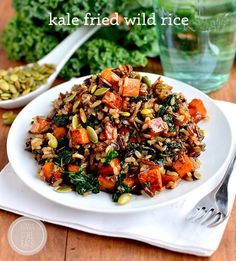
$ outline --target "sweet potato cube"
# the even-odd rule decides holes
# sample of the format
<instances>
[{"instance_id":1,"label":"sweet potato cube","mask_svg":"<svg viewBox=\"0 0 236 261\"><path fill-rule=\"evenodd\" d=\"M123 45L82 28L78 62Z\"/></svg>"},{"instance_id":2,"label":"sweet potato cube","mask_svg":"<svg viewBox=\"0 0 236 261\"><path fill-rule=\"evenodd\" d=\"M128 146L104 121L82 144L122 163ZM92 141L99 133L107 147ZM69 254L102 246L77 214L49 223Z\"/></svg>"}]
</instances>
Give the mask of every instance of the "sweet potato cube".
<instances>
[{"instance_id":1,"label":"sweet potato cube","mask_svg":"<svg viewBox=\"0 0 236 261\"><path fill-rule=\"evenodd\" d=\"M120 77L111 70L113 69L107 68L106 68L101 72L100 77L112 85L115 85L113 86L117 85L117 84L120 79Z\"/></svg>"},{"instance_id":2,"label":"sweet potato cube","mask_svg":"<svg viewBox=\"0 0 236 261\"><path fill-rule=\"evenodd\" d=\"M202 101L203 100L197 99L193 99L189 104L189 110L190 114L194 121L194 122L198 122L205 117L206 117L207 113L207 111Z\"/></svg>"},{"instance_id":3,"label":"sweet potato cube","mask_svg":"<svg viewBox=\"0 0 236 261\"><path fill-rule=\"evenodd\" d=\"M50 122L45 118L37 116L33 119L33 123L30 130L30 133L37 134L41 134L47 132L50 127Z\"/></svg>"},{"instance_id":4,"label":"sweet potato cube","mask_svg":"<svg viewBox=\"0 0 236 261\"><path fill-rule=\"evenodd\" d=\"M182 154L175 162L173 162L172 168L179 174L180 178L182 178L189 172L190 172L194 171L194 167L193 163L190 159L186 154Z\"/></svg>"},{"instance_id":5,"label":"sweet potato cube","mask_svg":"<svg viewBox=\"0 0 236 261\"><path fill-rule=\"evenodd\" d=\"M71 142L72 146L74 146L82 144L86 144L90 142L89 137L87 130L83 128L78 128L80 129L71 129L70 132Z\"/></svg>"},{"instance_id":6,"label":"sweet potato cube","mask_svg":"<svg viewBox=\"0 0 236 261\"><path fill-rule=\"evenodd\" d=\"M64 138L62 137L66 136L67 132L65 127L59 127L55 125L53 125L53 133L56 138L59 139Z\"/></svg>"},{"instance_id":7,"label":"sweet potato cube","mask_svg":"<svg viewBox=\"0 0 236 261\"><path fill-rule=\"evenodd\" d=\"M68 167L68 171L73 172L78 172L79 168L79 166L74 164L69 164Z\"/></svg>"},{"instance_id":8,"label":"sweet potato cube","mask_svg":"<svg viewBox=\"0 0 236 261\"><path fill-rule=\"evenodd\" d=\"M161 174L162 182L163 186L167 185L169 182L174 182L180 178L177 176L171 175L167 175Z\"/></svg>"},{"instance_id":9,"label":"sweet potato cube","mask_svg":"<svg viewBox=\"0 0 236 261\"><path fill-rule=\"evenodd\" d=\"M99 174L98 179L100 185L100 189L103 191L110 191L114 190L115 184L116 182L114 178L112 177L103 177L101 174L100 176Z\"/></svg>"},{"instance_id":10,"label":"sweet potato cube","mask_svg":"<svg viewBox=\"0 0 236 261\"><path fill-rule=\"evenodd\" d=\"M139 181L143 188L146 193L150 196L154 196L156 193L157 192L161 190L162 186L162 178L161 176L160 169L157 165L157 167L155 167L146 171L139 173L138 176Z\"/></svg>"},{"instance_id":11,"label":"sweet potato cube","mask_svg":"<svg viewBox=\"0 0 236 261\"><path fill-rule=\"evenodd\" d=\"M161 117L157 118L156 118L148 121L147 123L148 127L150 130L149 134L152 136L154 136L162 133L168 129L168 128L167 124L163 121Z\"/></svg>"},{"instance_id":12,"label":"sweet potato cube","mask_svg":"<svg viewBox=\"0 0 236 261\"><path fill-rule=\"evenodd\" d=\"M120 164L120 160L118 158L114 158L116 159L111 160L109 164L110 165L106 165L102 164L98 166L98 173L103 176L105 177L111 175L118 175L120 172L121 168Z\"/></svg>"},{"instance_id":13,"label":"sweet potato cube","mask_svg":"<svg viewBox=\"0 0 236 261\"><path fill-rule=\"evenodd\" d=\"M125 97L132 97L139 96L140 86L141 83L140 80L136 79L134 79L126 77L123 82L123 91L122 95Z\"/></svg>"},{"instance_id":14,"label":"sweet potato cube","mask_svg":"<svg viewBox=\"0 0 236 261\"><path fill-rule=\"evenodd\" d=\"M41 176L44 180L50 184L52 184L56 181L57 181L62 178L62 175L60 167L59 167L55 164L52 162L46 162L42 167L41 171L39 172Z\"/></svg>"}]
</instances>

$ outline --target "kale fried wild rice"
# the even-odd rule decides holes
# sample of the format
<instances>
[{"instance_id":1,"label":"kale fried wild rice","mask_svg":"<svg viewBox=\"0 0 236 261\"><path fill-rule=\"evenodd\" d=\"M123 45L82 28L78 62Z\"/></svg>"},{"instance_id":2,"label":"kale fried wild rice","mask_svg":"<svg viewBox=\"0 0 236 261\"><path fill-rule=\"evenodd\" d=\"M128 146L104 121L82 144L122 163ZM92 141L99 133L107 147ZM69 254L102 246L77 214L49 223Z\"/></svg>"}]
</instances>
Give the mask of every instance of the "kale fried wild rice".
<instances>
[{"instance_id":1,"label":"kale fried wild rice","mask_svg":"<svg viewBox=\"0 0 236 261\"><path fill-rule=\"evenodd\" d=\"M29 137L26 143L26 147L42 167L38 171L39 176L49 184L55 187L55 191L62 192L74 190L82 195L104 191L112 194L113 201L127 203L121 195L140 194L145 193L151 197L165 189L174 188L180 180L194 180L200 177L196 170L200 167L197 158L204 149L202 141L204 137L203 131L196 125L200 120L206 118L206 110L201 100L193 99L189 104L183 94L173 92L172 87L166 84L159 77L153 85L146 76L142 77L139 73L133 71L131 66L127 65L114 69L104 69L99 75L95 75L85 80L83 84L75 85L70 92L60 95L54 102L52 112L47 116L36 116L33 120Z\"/></svg>"}]
</instances>

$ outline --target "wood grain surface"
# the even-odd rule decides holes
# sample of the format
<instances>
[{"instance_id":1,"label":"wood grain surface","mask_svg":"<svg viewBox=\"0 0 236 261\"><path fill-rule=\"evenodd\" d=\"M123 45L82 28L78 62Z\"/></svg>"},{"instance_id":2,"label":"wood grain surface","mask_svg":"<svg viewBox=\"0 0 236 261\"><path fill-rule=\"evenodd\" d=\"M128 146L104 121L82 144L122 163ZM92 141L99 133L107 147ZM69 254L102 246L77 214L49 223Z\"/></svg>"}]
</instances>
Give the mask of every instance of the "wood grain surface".
<instances>
[{"instance_id":1,"label":"wood grain surface","mask_svg":"<svg viewBox=\"0 0 236 261\"><path fill-rule=\"evenodd\" d=\"M67 260L71 261L75 260L106 261L118 261L122 260L137 261L151 260L166 261L203 261L207 260L214 261L236 261L236 204L235 204L221 243L219 248L211 257L207 258L198 257L176 253L155 247L142 243L136 241L99 236L78 231L64 227L45 223L48 234L48 239L46 245L42 251L32 257L21 256L13 251L10 247L7 240L7 234L10 224L20 216L4 211L0 211L0 260L8 261L35 260L47 260L58 261ZM229 101L236 103L236 63L235 63L229 80L225 86L220 90L210 94L211 98ZM9 127L3 125L1 116L4 110L0 110L0 169L2 169L7 162L6 143ZM14 15L14 11L11 7L11 1L7 0L0 0L0 33L3 30L10 18ZM6 68L18 65L23 63L9 61L0 45L0 68ZM158 59L152 59L144 70L150 72L161 73L162 70ZM10 194L11 188L8 189Z\"/></svg>"}]
</instances>

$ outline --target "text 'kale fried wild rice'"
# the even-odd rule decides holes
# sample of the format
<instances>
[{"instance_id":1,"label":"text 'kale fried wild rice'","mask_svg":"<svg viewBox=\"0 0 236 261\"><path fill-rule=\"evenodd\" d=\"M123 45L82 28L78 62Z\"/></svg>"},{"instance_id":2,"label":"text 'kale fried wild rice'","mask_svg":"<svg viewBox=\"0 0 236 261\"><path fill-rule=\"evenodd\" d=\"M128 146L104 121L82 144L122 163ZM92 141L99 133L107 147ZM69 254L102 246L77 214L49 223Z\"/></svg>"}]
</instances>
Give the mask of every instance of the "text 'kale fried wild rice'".
<instances>
[{"instance_id":1,"label":"text 'kale fried wild rice'","mask_svg":"<svg viewBox=\"0 0 236 261\"><path fill-rule=\"evenodd\" d=\"M202 141L205 133L198 127L197 123L206 117L207 112L201 100L193 99L189 104L183 94L172 92L172 87L166 84L159 77L153 85L148 78L134 71L128 64L115 69L104 69L99 75L95 75L85 80L83 84L75 85L70 92L59 95L58 99L54 101L51 113L47 116L36 116L33 120L26 146L33 156L42 167L38 171L39 176L59 192L75 191L82 195L104 191L112 194L113 201L124 205L129 201L131 194L146 194L152 197L164 189L173 189L181 179L190 181L201 178L198 173L199 163L197 158L204 149Z\"/></svg>"}]
</instances>

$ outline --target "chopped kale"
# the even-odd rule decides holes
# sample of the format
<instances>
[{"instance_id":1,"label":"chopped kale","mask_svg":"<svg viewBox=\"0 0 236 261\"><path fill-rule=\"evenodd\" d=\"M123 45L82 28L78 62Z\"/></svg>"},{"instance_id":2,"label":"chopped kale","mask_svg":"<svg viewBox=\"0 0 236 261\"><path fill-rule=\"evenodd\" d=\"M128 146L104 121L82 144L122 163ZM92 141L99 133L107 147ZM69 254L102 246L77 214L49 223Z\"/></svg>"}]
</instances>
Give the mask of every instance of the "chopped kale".
<instances>
[{"instance_id":1,"label":"chopped kale","mask_svg":"<svg viewBox=\"0 0 236 261\"><path fill-rule=\"evenodd\" d=\"M89 174L85 174L85 170L86 166L81 166L77 172L64 172L66 175L67 173L70 180L70 181L74 186L75 184L76 192L77 192L81 195L82 195L87 192L98 193L99 193L100 189L100 185L98 180L90 175Z\"/></svg>"},{"instance_id":2,"label":"chopped kale","mask_svg":"<svg viewBox=\"0 0 236 261\"><path fill-rule=\"evenodd\" d=\"M139 151L140 152L146 151L151 154L151 155L156 154L156 150L150 147L145 145L141 145L136 143L131 143L128 145L128 149L127 149L130 154L133 154L135 150Z\"/></svg>"},{"instance_id":3,"label":"chopped kale","mask_svg":"<svg viewBox=\"0 0 236 261\"><path fill-rule=\"evenodd\" d=\"M89 126L93 128L96 126L97 122L95 121L87 121L87 122L82 124L82 125L85 129L88 125Z\"/></svg>"},{"instance_id":4,"label":"chopped kale","mask_svg":"<svg viewBox=\"0 0 236 261\"><path fill-rule=\"evenodd\" d=\"M56 158L56 162L54 162L61 166L64 166L69 164L72 160L72 156L73 152L71 150L63 149L62 151L61 149L58 153L58 158Z\"/></svg>"},{"instance_id":5,"label":"chopped kale","mask_svg":"<svg viewBox=\"0 0 236 261\"><path fill-rule=\"evenodd\" d=\"M136 103L140 101L144 101L145 102L149 100L151 98L148 96L139 96L135 97L131 97L130 100L131 102L135 102Z\"/></svg>"},{"instance_id":6,"label":"chopped kale","mask_svg":"<svg viewBox=\"0 0 236 261\"><path fill-rule=\"evenodd\" d=\"M176 130L174 122L172 116L168 114L165 114L163 117L163 119L167 124L169 128L169 132L174 132Z\"/></svg>"},{"instance_id":7,"label":"chopped kale","mask_svg":"<svg viewBox=\"0 0 236 261\"><path fill-rule=\"evenodd\" d=\"M111 149L106 153L105 158L104 164L107 165L111 162L110 161L117 157L118 157L119 153L116 151L112 149Z\"/></svg>"},{"instance_id":8,"label":"chopped kale","mask_svg":"<svg viewBox=\"0 0 236 261\"><path fill-rule=\"evenodd\" d=\"M165 152L164 150L160 155L163 156L170 156L175 154L177 153L173 150L180 149L183 147L182 143L177 142L173 141L171 142L164 142L163 145L166 146Z\"/></svg>"},{"instance_id":9,"label":"chopped kale","mask_svg":"<svg viewBox=\"0 0 236 261\"><path fill-rule=\"evenodd\" d=\"M145 187L150 188L151 184L150 182L146 182L144 183Z\"/></svg>"},{"instance_id":10,"label":"chopped kale","mask_svg":"<svg viewBox=\"0 0 236 261\"><path fill-rule=\"evenodd\" d=\"M69 118L68 115L55 115L53 118L52 122L57 126L60 127L66 126L69 122Z\"/></svg>"},{"instance_id":11,"label":"chopped kale","mask_svg":"<svg viewBox=\"0 0 236 261\"><path fill-rule=\"evenodd\" d=\"M172 107L172 111L175 112L178 108L178 106L176 102L176 94L171 94L167 96L158 112L158 116L161 117L165 114L166 111L168 106L170 106ZM175 100L175 103L172 105L171 105L171 101L174 96Z\"/></svg>"},{"instance_id":12,"label":"chopped kale","mask_svg":"<svg viewBox=\"0 0 236 261\"><path fill-rule=\"evenodd\" d=\"M125 193L129 193L130 191L130 187L126 184L123 183L123 181L125 177L125 175L120 175L119 174L118 179L115 185L115 191L112 196L112 198L113 202L117 202L120 196Z\"/></svg>"}]
</instances>

